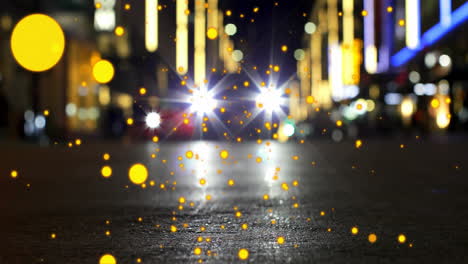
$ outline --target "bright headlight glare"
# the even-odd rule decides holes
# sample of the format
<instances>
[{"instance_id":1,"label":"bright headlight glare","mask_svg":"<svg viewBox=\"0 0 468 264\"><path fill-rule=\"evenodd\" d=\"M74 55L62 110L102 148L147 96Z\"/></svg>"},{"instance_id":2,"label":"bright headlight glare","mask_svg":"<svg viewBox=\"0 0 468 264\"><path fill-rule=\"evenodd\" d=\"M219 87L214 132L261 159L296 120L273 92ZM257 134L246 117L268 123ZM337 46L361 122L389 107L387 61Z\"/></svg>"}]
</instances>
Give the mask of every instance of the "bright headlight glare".
<instances>
[{"instance_id":1,"label":"bright headlight glare","mask_svg":"<svg viewBox=\"0 0 468 264\"><path fill-rule=\"evenodd\" d=\"M192 112L205 113L211 112L212 111L217 107L217 103L215 99L213 99L211 95L206 91L195 90L192 97L190 101L192 105L191 104L191 108Z\"/></svg>"},{"instance_id":2,"label":"bright headlight glare","mask_svg":"<svg viewBox=\"0 0 468 264\"><path fill-rule=\"evenodd\" d=\"M276 89L266 89L261 91L261 93L257 96L256 101L257 107L264 109L268 111L275 111L281 108L281 95L280 90Z\"/></svg>"},{"instance_id":3,"label":"bright headlight glare","mask_svg":"<svg viewBox=\"0 0 468 264\"><path fill-rule=\"evenodd\" d=\"M145 121L147 126L152 129L157 128L159 127L161 122L161 118L159 114L155 112L150 112L146 117Z\"/></svg>"}]
</instances>

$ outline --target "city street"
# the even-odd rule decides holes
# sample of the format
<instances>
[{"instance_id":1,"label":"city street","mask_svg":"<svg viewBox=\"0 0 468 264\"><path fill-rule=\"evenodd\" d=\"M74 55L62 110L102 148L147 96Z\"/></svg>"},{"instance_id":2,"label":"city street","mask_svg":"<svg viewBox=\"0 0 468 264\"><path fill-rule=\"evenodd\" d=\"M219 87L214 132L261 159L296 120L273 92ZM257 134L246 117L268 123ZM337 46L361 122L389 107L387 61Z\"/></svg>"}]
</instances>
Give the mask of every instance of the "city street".
<instances>
[{"instance_id":1,"label":"city street","mask_svg":"<svg viewBox=\"0 0 468 264\"><path fill-rule=\"evenodd\" d=\"M468 140L460 138L444 139L401 139L363 139L361 148L356 148L354 140L337 143L321 141L282 144L275 142L249 143L232 143L208 141L144 143L83 142L80 146L69 147L62 143L48 147L6 144L0 148L0 263L97 263L104 254L112 254L119 263L192 263L196 262L223 263L241 262L238 254L240 249L248 249L249 255L245 262L260 263L420 263L460 263L468 261L466 250L468 246L467 154ZM136 163L146 165L149 175L144 187L129 181L129 168ZM102 166L110 166L113 174L107 179L100 174ZM376 234L376 243L370 243L370 234ZM19 173L14 178L9 175L13 169ZM109 161L102 158L105 152L110 155ZM404 235L405 240L398 241L399 235Z\"/></svg>"}]
</instances>

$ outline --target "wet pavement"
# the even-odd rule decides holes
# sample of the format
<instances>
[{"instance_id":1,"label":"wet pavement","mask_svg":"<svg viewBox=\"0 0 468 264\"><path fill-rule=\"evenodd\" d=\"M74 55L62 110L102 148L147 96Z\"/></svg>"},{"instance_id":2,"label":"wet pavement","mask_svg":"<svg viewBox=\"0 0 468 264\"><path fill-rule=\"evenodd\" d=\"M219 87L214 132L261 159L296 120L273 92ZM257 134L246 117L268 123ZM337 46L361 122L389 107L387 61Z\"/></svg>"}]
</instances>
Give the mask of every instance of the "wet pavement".
<instances>
[{"instance_id":1,"label":"wet pavement","mask_svg":"<svg viewBox=\"0 0 468 264\"><path fill-rule=\"evenodd\" d=\"M441 142L418 139L408 140L375 140L364 140L361 148L356 149L353 141L338 143L318 141L303 144L253 143L230 144L221 142L141 143L137 144L87 143L70 148L60 145L43 148L30 145L0 147L0 180L0 263L98 263L102 255L111 254L121 263L193 263L199 261L213 263L241 262L237 254L241 248L249 250L249 258L243 262L264 263L459 263L468 261L468 205L467 140ZM143 163L150 173L144 188L129 181L128 170L135 163ZM101 177L101 168L106 165L112 167L112 177ZM372 233L378 237L376 243L369 243L368 236ZM230 152L227 160L219 157L222 150ZM13 179L9 175L12 169L18 170L18 177ZM401 233L407 240L400 244L397 239ZM103 159L103 153L111 154L108 162ZM351 227L357 227L359 233L352 235ZM186 151L191 151L194 156L189 159ZM284 237L284 243L278 243L278 237Z\"/></svg>"}]
</instances>

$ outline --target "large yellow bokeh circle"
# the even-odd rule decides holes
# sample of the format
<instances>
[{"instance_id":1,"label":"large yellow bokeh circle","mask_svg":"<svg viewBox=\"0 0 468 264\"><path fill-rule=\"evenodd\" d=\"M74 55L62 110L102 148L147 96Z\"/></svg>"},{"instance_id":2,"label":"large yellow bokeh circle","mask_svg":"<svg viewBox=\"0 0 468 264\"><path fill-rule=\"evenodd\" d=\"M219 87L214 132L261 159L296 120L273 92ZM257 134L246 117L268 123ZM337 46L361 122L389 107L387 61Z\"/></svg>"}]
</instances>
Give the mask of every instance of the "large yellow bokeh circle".
<instances>
[{"instance_id":1,"label":"large yellow bokeh circle","mask_svg":"<svg viewBox=\"0 0 468 264\"><path fill-rule=\"evenodd\" d=\"M129 170L129 179L135 184L141 184L145 182L147 180L148 176L148 171L146 167L142 164L138 164L140 163L130 166L132 167Z\"/></svg>"},{"instance_id":2,"label":"large yellow bokeh circle","mask_svg":"<svg viewBox=\"0 0 468 264\"><path fill-rule=\"evenodd\" d=\"M113 79L114 73L114 68L111 62L110 62L106 60L101 60L94 64L92 71L94 79L99 83L100 83L104 84L109 82Z\"/></svg>"},{"instance_id":3,"label":"large yellow bokeh circle","mask_svg":"<svg viewBox=\"0 0 468 264\"><path fill-rule=\"evenodd\" d=\"M114 256L109 254L106 254L102 256L99 261L99 264L117 264L117 262Z\"/></svg>"},{"instance_id":4,"label":"large yellow bokeh circle","mask_svg":"<svg viewBox=\"0 0 468 264\"><path fill-rule=\"evenodd\" d=\"M21 19L14 28L11 37L11 47L12 53L15 59L21 66L30 71L37 72L45 71L56 65L62 56L65 48L65 38L63 30L57 22L52 18L43 14L32 14Z\"/></svg>"}]
</instances>

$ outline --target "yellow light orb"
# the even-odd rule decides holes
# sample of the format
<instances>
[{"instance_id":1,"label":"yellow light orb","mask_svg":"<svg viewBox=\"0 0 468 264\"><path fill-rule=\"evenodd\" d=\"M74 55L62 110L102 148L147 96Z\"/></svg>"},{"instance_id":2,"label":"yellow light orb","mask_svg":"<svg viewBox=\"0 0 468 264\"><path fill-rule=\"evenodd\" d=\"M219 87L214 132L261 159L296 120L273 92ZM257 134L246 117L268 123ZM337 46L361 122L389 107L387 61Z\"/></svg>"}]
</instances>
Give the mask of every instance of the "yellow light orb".
<instances>
[{"instance_id":1,"label":"yellow light orb","mask_svg":"<svg viewBox=\"0 0 468 264\"><path fill-rule=\"evenodd\" d=\"M109 254L106 254L102 256L99 261L99 264L116 264L117 262L114 256L113 256Z\"/></svg>"},{"instance_id":2,"label":"yellow light orb","mask_svg":"<svg viewBox=\"0 0 468 264\"><path fill-rule=\"evenodd\" d=\"M112 174L112 168L109 166L103 166L101 170L101 173L104 178L109 178Z\"/></svg>"},{"instance_id":3,"label":"yellow light orb","mask_svg":"<svg viewBox=\"0 0 468 264\"><path fill-rule=\"evenodd\" d=\"M193 157L193 152L191 151L187 151L186 154L187 159L192 159Z\"/></svg>"},{"instance_id":4,"label":"yellow light orb","mask_svg":"<svg viewBox=\"0 0 468 264\"><path fill-rule=\"evenodd\" d=\"M430 103L432 108L438 108L440 106L440 102L437 98L433 98L435 99L432 99Z\"/></svg>"},{"instance_id":5,"label":"yellow light orb","mask_svg":"<svg viewBox=\"0 0 468 264\"><path fill-rule=\"evenodd\" d=\"M16 61L24 68L30 71L37 72L45 71L56 65L61 58L63 54L65 46L65 37L62 29L58 23L52 18L43 14L33 14L23 18L18 22L13 30L11 37L11 47L12 53Z\"/></svg>"},{"instance_id":6,"label":"yellow light orb","mask_svg":"<svg viewBox=\"0 0 468 264\"><path fill-rule=\"evenodd\" d=\"M125 33L125 29L123 27L119 26L115 28L114 32L116 36L120 36L119 37L124 35Z\"/></svg>"},{"instance_id":7,"label":"yellow light orb","mask_svg":"<svg viewBox=\"0 0 468 264\"><path fill-rule=\"evenodd\" d=\"M406 242L406 236L404 234L400 234L398 237L398 242L402 244Z\"/></svg>"},{"instance_id":8,"label":"yellow light orb","mask_svg":"<svg viewBox=\"0 0 468 264\"><path fill-rule=\"evenodd\" d=\"M202 252L202 250L198 247L194 249L193 253L196 255L200 255Z\"/></svg>"},{"instance_id":9,"label":"yellow light orb","mask_svg":"<svg viewBox=\"0 0 468 264\"><path fill-rule=\"evenodd\" d=\"M222 150L220 153L220 157L223 159L227 159L229 156L229 152L226 150Z\"/></svg>"},{"instance_id":10,"label":"yellow light orb","mask_svg":"<svg viewBox=\"0 0 468 264\"><path fill-rule=\"evenodd\" d=\"M240 249L238 253L238 255L239 259L244 260L248 259L249 255L249 251L246 249Z\"/></svg>"},{"instance_id":11,"label":"yellow light orb","mask_svg":"<svg viewBox=\"0 0 468 264\"><path fill-rule=\"evenodd\" d=\"M312 104L316 101L315 100L313 96L307 96L306 99L306 103L308 104Z\"/></svg>"},{"instance_id":12,"label":"yellow light orb","mask_svg":"<svg viewBox=\"0 0 468 264\"><path fill-rule=\"evenodd\" d=\"M183 203L187 202L186 201L185 197L180 197L179 199L179 203L183 204Z\"/></svg>"},{"instance_id":13,"label":"yellow light orb","mask_svg":"<svg viewBox=\"0 0 468 264\"><path fill-rule=\"evenodd\" d=\"M209 29L208 27L207 34L206 32L208 39L213 40L217 38L218 36L218 32L216 28L212 27L210 27Z\"/></svg>"},{"instance_id":14,"label":"yellow light orb","mask_svg":"<svg viewBox=\"0 0 468 264\"><path fill-rule=\"evenodd\" d=\"M18 172L16 170L12 170L10 174L10 175L12 178L16 178L18 176Z\"/></svg>"},{"instance_id":15,"label":"yellow light orb","mask_svg":"<svg viewBox=\"0 0 468 264\"><path fill-rule=\"evenodd\" d=\"M130 168L129 173L129 179L135 184L139 184L137 185L144 183L147 179L148 175L148 171L146 167L142 164L138 164L140 163L136 164L135 164Z\"/></svg>"},{"instance_id":16,"label":"yellow light orb","mask_svg":"<svg viewBox=\"0 0 468 264\"><path fill-rule=\"evenodd\" d=\"M100 60L93 66L92 73L95 80L99 83L100 83L104 84L109 82L113 79L114 73L115 72L112 63L106 60Z\"/></svg>"},{"instance_id":17,"label":"yellow light orb","mask_svg":"<svg viewBox=\"0 0 468 264\"><path fill-rule=\"evenodd\" d=\"M356 140L355 142L355 146L356 148L360 148L362 145L362 141L360 140Z\"/></svg>"},{"instance_id":18,"label":"yellow light orb","mask_svg":"<svg viewBox=\"0 0 468 264\"><path fill-rule=\"evenodd\" d=\"M228 181L228 185L230 186L234 186L235 182L234 180L230 179Z\"/></svg>"},{"instance_id":19,"label":"yellow light orb","mask_svg":"<svg viewBox=\"0 0 468 264\"><path fill-rule=\"evenodd\" d=\"M351 229L351 233L354 235L358 234L359 231L357 227L352 227Z\"/></svg>"},{"instance_id":20,"label":"yellow light orb","mask_svg":"<svg viewBox=\"0 0 468 264\"><path fill-rule=\"evenodd\" d=\"M285 241L284 237L281 236L277 238L278 245L279 244L283 244Z\"/></svg>"}]
</instances>

